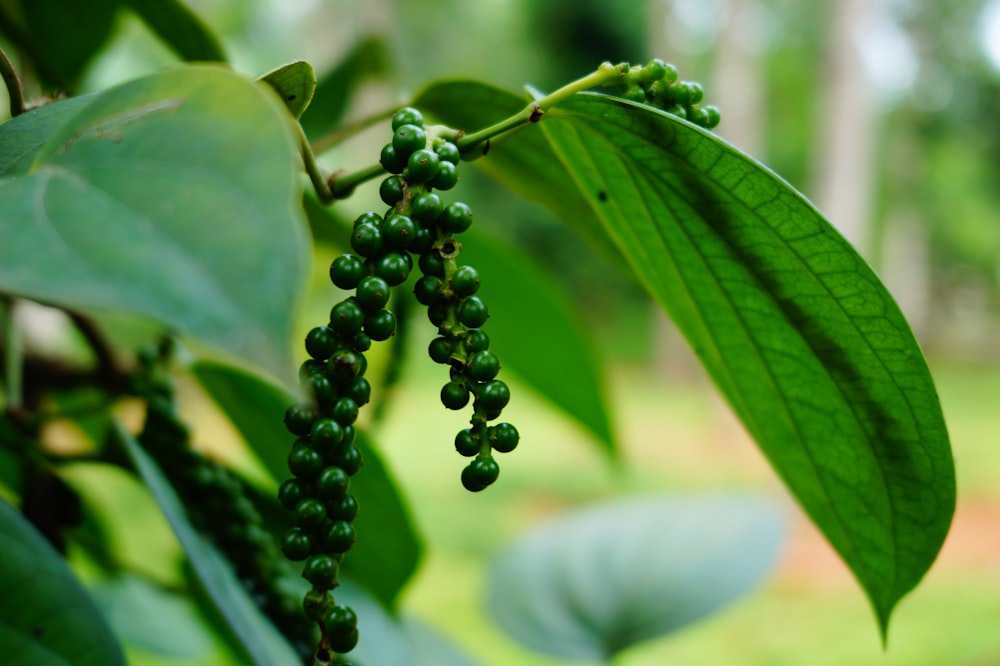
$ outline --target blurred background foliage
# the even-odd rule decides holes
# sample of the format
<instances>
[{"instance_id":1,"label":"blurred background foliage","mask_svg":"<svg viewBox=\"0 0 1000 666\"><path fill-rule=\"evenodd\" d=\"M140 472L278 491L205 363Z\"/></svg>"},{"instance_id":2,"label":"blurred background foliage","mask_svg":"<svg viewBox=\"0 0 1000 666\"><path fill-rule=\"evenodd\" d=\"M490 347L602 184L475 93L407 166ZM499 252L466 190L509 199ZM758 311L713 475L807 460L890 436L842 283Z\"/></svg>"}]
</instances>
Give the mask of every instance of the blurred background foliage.
<instances>
[{"instance_id":1,"label":"blurred background foliage","mask_svg":"<svg viewBox=\"0 0 1000 666\"><path fill-rule=\"evenodd\" d=\"M883 655L860 592L813 529L799 518L774 581L749 601L675 637L625 653L621 664L1000 664L996 622L1000 608L1000 491L996 491L1000 339L1000 0L862 0L628 0L614 3L580 0L189 0L188 5L222 37L222 47L235 69L253 76L295 59L309 60L321 76L357 52L353 66L369 70L339 106L327 108L348 124L404 102L431 79L469 77L516 89L527 83L546 90L590 71L601 61L643 61L656 56L677 64L683 77L704 82L707 100L724 111L717 133L769 166L812 199L871 262L899 301L932 362L954 441L959 475L959 514L939 566L901 610ZM625 491L735 487L782 492L746 436L711 391L675 332L632 279L617 269L609 253L575 236L543 208L513 196L473 169L465 168L461 193L488 231L512 242L572 296L609 366L609 388L627 469L611 471L595 449L578 445L589 435L533 397L512 405L534 434L505 469L505 481L477 500L461 496L449 442L439 441L440 456L411 444L440 440L447 431L420 392L439 380L421 359L424 338L416 339L392 408L377 433L430 547L423 568L405 596L406 606L458 642L485 664L561 664L529 654L496 631L479 606L486 558L516 532L569 505ZM99 54L84 66L74 93L93 91L178 61L137 18L121 13ZM329 170L372 163L385 137L381 126L330 147L320 158ZM304 328L330 305L320 286L338 235L318 237L315 290L303 315ZM373 185L333 207L332 225L379 203ZM192 396L187 411L203 421L207 439L234 438Z\"/></svg>"}]
</instances>

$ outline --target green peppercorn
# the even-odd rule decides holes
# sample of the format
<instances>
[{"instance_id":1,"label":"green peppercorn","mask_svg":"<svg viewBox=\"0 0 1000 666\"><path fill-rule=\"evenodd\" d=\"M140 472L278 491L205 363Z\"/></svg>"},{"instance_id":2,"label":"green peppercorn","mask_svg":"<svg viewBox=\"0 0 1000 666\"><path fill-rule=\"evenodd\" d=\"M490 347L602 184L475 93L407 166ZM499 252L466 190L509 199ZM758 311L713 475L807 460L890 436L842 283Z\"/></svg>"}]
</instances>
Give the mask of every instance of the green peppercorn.
<instances>
[{"instance_id":1,"label":"green peppercorn","mask_svg":"<svg viewBox=\"0 0 1000 666\"><path fill-rule=\"evenodd\" d=\"M345 391L344 396L353 400L359 406L365 405L370 401L371 393L371 386L367 379L363 377L357 377Z\"/></svg>"},{"instance_id":2,"label":"green peppercorn","mask_svg":"<svg viewBox=\"0 0 1000 666\"><path fill-rule=\"evenodd\" d=\"M436 175L439 169L439 159L436 153L428 149L424 148L415 151L408 157L407 168L404 174L410 184L416 183L417 184L424 183L433 179Z\"/></svg>"},{"instance_id":3,"label":"green peppercorn","mask_svg":"<svg viewBox=\"0 0 1000 666\"><path fill-rule=\"evenodd\" d=\"M439 196L432 192L426 192L420 194L414 198L411 207L411 214L414 219L427 223L435 221L441 214L443 207Z\"/></svg>"},{"instance_id":4,"label":"green peppercorn","mask_svg":"<svg viewBox=\"0 0 1000 666\"><path fill-rule=\"evenodd\" d=\"M452 233L460 233L465 231L472 225L473 219L473 214L469 206L461 202L453 202L447 206L439 220L442 229L447 232Z\"/></svg>"},{"instance_id":5,"label":"green peppercorn","mask_svg":"<svg viewBox=\"0 0 1000 666\"><path fill-rule=\"evenodd\" d=\"M365 274L363 261L360 257L350 254L345 254L338 257L331 263L330 272L330 278L334 285L342 289L348 290L355 288Z\"/></svg>"},{"instance_id":6,"label":"green peppercorn","mask_svg":"<svg viewBox=\"0 0 1000 666\"><path fill-rule=\"evenodd\" d=\"M464 325L470 328L479 328L486 322L489 316L488 309L484 301L479 297L474 295L463 299L459 302L457 313L459 321Z\"/></svg>"},{"instance_id":7,"label":"green peppercorn","mask_svg":"<svg viewBox=\"0 0 1000 666\"><path fill-rule=\"evenodd\" d=\"M280 548L282 552L289 560L296 561L304 560L311 555L313 548L313 540L307 533L298 527L293 527L286 532L282 539Z\"/></svg>"},{"instance_id":8,"label":"green peppercorn","mask_svg":"<svg viewBox=\"0 0 1000 666\"><path fill-rule=\"evenodd\" d=\"M516 447L519 441L519 432L512 424L504 422L489 427L487 431L487 437L493 449L502 453L513 451Z\"/></svg>"},{"instance_id":9,"label":"green peppercorn","mask_svg":"<svg viewBox=\"0 0 1000 666\"><path fill-rule=\"evenodd\" d=\"M284 420L286 427L292 434L299 435L303 435L308 434L312 426L313 421L319 416L316 407L311 404L296 404L289 407L285 413Z\"/></svg>"},{"instance_id":10,"label":"green peppercorn","mask_svg":"<svg viewBox=\"0 0 1000 666\"><path fill-rule=\"evenodd\" d=\"M307 353L315 359L320 360L326 360L336 349L337 343L336 338L332 330L325 326L317 326L310 330L305 339L305 346Z\"/></svg>"},{"instance_id":11,"label":"green peppercorn","mask_svg":"<svg viewBox=\"0 0 1000 666\"><path fill-rule=\"evenodd\" d=\"M441 278L444 278L444 262L437 252L432 251L420 255L418 262L418 266L424 275L430 275Z\"/></svg>"},{"instance_id":12,"label":"green peppercorn","mask_svg":"<svg viewBox=\"0 0 1000 666\"><path fill-rule=\"evenodd\" d=\"M397 214L394 214L387 217L382 224L381 229L383 245L386 249L395 250L402 250L408 248L412 243L416 235L417 227L413 220L409 216Z\"/></svg>"},{"instance_id":13,"label":"green peppercorn","mask_svg":"<svg viewBox=\"0 0 1000 666\"><path fill-rule=\"evenodd\" d=\"M467 352L471 354L479 351L483 351L489 348L490 342L488 334L483 331L477 329L473 329L468 332L464 342L464 346Z\"/></svg>"},{"instance_id":14,"label":"green peppercorn","mask_svg":"<svg viewBox=\"0 0 1000 666\"><path fill-rule=\"evenodd\" d=\"M370 275L363 278L359 283L357 287L355 297L356 301L363 311L370 312L378 310L384 307L388 302L390 295L390 288L387 282L381 277L374 275Z\"/></svg>"},{"instance_id":15,"label":"green peppercorn","mask_svg":"<svg viewBox=\"0 0 1000 666\"><path fill-rule=\"evenodd\" d=\"M379 162L385 170L391 174L400 174L406 168L406 161L400 158L394 146L390 142L381 149Z\"/></svg>"},{"instance_id":16,"label":"green peppercorn","mask_svg":"<svg viewBox=\"0 0 1000 666\"><path fill-rule=\"evenodd\" d=\"M344 435L342 424L333 418L320 418L315 421L311 430L310 437L311 444L318 450L324 452L336 450L342 444Z\"/></svg>"},{"instance_id":17,"label":"green peppercorn","mask_svg":"<svg viewBox=\"0 0 1000 666\"><path fill-rule=\"evenodd\" d=\"M424 275L414 284L414 294L418 302L426 306L433 306L443 301L443 291L444 283L440 278L432 275Z\"/></svg>"},{"instance_id":18,"label":"green peppercorn","mask_svg":"<svg viewBox=\"0 0 1000 666\"><path fill-rule=\"evenodd\" d=\"M478 272L471 266L467 265L458 267L452 276L451 281L451 285L453 290L457 296L462 297L472 296L480 287L480 278Z\"/></svg>"},{"instance_id":19,"label":"green peppercorn","mask_svg":"<svg viewBox=\"0 0 1000 666\"><path fill-rule=\"evenodd\" d=\"M344 520L349 522L354 520L357 516L359 507L356 499L353 495L349 494L337 500L328 503L328 515L331 520Z\"/></svg>"},{"instance_id":20,"label":"green peppercorn","mask_svg":"<svg viewBox=\"0 0 1000 666\"><path fill-rule=\"evenodd\" d=\"M429 185L434 188L439 190L446 191L452 189L457 183L459 178L457 168L453 163L441 160L439 163L437 172L433 178L429 181Z\"/></svg>"},{"instance_id":21,"label":"green peppercorn","mask_svg":"<svg viewBox=\"0 0 1000 666\"><path fill-rule=\"evenodd\" d=\"M345 447L337 453L332 462L337 466L344 470L347 475L352 476L356 474L360 471L364 464L363 455L358 447L354 445L350 445Z\"/></svg>"},{"instance_id":22,"label":"green peppercorn","mask_svg":"<svg viewBox=\"0 0 1000 666\"><path fill-rule=\"evenodd\" d=\"M381 231L376 224L366 222L355 227L351 239L351 247L357 254L363 257L375 257L381 252L383 247Z\"/></svg>"},{"instance_id":23,"label":"green peppercorn","mask_svg":"<svg viewBox=\"0 0 1000 666\"><path fill-rule=\"evenodd\" d=\"M391 175L383 180L380 185L379 191L380 197L386 205L393 206L403 199L406 182L400 176L396 175Z\"/></svg>"},{"instance_id":24,"label":"green peppercorn","mask_svg":"<svg viewBox=\"0 0 1000 666\"><path fill-rule=\"evenodd\" d=\"M329 611L334 604L331 596L327 590L310 589L304 596L302 606L307 617L314 622L322 622Z\"/></svg>"},{"instance_id":25,"label":"green peppercorn","mask_svg":"<svg viewBox=\"0 0 1000 666\"><path fill-rule=\"evenodd\" d=\"M363 354L349 350L340 350L331 356L328 362L328 370L333 377L338 381L349 380L364 374L367 364Z\"/></svg>"},{"instance_id":26,"label":"green peppercorn","mask_svg":"<svg viewBox=\"0 0 1000 666\"><path fill-rule=\"evenodd\" d=\"M398 158L409 160L409 158L415 151L423 149L426 145L426 134L422 128L416 125L410 124L405 124L395 129L392 140L392 144Z\"/></svg>"},{"instance_id":27,"label":"green peppercorn","mask_svg":"<svg viewBox=\"0 0 1000 666\"><path fill-rule=\"evenodd\" d=\"M352 399L348 397L342 397L335 402L331 409L331 417L342 426L352 425L358 417L359 407L357 403Z\"/></svg>"},{"instance_id":28,"label":"green peppercorn","mask_svg":"<svg viewBox=\"0 0 1000 666\"><path fill-rule=\"evenodd\" d=\"M444 364L450 361L453 351L453 344L449 339L442 337L437 337L431 341L428 348L428 352L431 359L437 363Z\"/></svg>"},{"instance_id":29,"label":"green peppercorn","mask_svg":"<svg viewBox=\"0 0 1000 666\"><path fill-rule=\"evenodd\" d=\"M471 457L477 455L480 451L480 443L472 429L467 428L460 431L455 438L455 447L458 453L466 457Z\"/></svg>"},{"instance_id":30,"label":"green peppercorn","mask_svg":"<svg viewBox=\"0 0 1000 666\"><path fill-rule=\"evenodd\" d=\"M463 384L453 381L451 381L443 386L440 395L441 402L447 409L457 410L461 409L467 405L470 398L468 388Z\"/></svg>"},{"instance_id":31,"label":"green peppercorn","mask_svg":"<svg viewBox=\"0 0 1000 666\"><path fill-rule=\"evenodd\" d=\"M500 369L500 362L498 357L490 351L489 350L476 352L470 356L468 361L469 371L469 376L476 381L487 381L495 378Z\"/></svg>"},{"instance_id":32,"label":"green peppercorn","mask_svg":"<svg viewBox=\"0 0 1000 666\"><path fill-rule=\"evenodd\" d=\"M375 274L382 278L391 286L397 286L405 282L409 275L411 268L411 262L406 255L394 252L390 252L380 257L377 261L375 267Z\"/></svg>"},{"instance_id":33,"label":"green peppercorn","mask_svg":"<svg viewBox=\"0 0 1000 666\"><path fill-rule=\"evenodd\" d=\"M327 510L323 502L315 498L308 497L299 501L294 510L296 525L307 532L311 532L322 526L327 518Z\"/></svg>"},{"instance_id":34,"label":"green peppercorn","mask_svg":"<svg viewBox=\"0 0 1000 666\"><path fill-rule=\"evenodd\" d=\"M307 560L302 570L302 577L311 583L317 588L322 589L331 587L335 584L339 570L339 566L336 560L331 556L324 554L311 555Z\"/></svg>"},{"instance_id":35,"label":"green peppercorn","mask_svg":"<svg viewBox=\"0 0 1000 666\"><path fill-rule=\"evenodd\" d=\"M350 632L342 636L330 637L329 643L330 649L337 653L343 654L349 652L355 648L359 641L359 633L356 628Z\"/></svg>"},{"instance_id":36,"label":"green peppercorn","mask_svg":"<svg viewBox=\"0 0 1000 666\"><path fill-rule=\"evenodd\" d=\"M287 479L279 486L278 495L279 502L288 510L293 510L299 501L304 498L304 493L301 482L296 478Z\"/></svg>"},{"instance_id":37,"label":"green peppercorn","mask_svg":"<svg viewBox=\"0 0 1000 666\"><path fill-rule=\"evenodd\" d=\"M343 605L333 605L328 611L324 619L324 627L328 635L332 637L341 637L349 634L354 631L357 625L357 617L354 611L350 607Z\"/></svg>"},{"instance_id":38,"label":"green peppercorn","mask_svg":"<svg viewBox=\"0 0 1000 666\"><path fill-rule=\"evenodd\" d=\"M371 314L365 319L364 326L365 333L373 340L378 341L382 341L387 339L395 333L396 323L396 319L392 312L386 309L383 309Z\"/></svg>"},{"instance_id":39,"label":"green peppercorn","mask_svg":"<svg viewBox=\"0 0 1000 666\"><path fill-rule=\"evenodd\" d=\"M492 412L503 409L509 402L510 398L510 394L508 386L502 380L492 380L483 384L479 389L477 403L488 412Z\"/></svg>"},{"instance_id":40,"label":"green peppercorn","mask_svg":"<svg viewBox=\"0 0 1000 666\"><path fill-rule=\"evenodd\" d=\"M702 108L705 112L706 116L704 127L711 129L715 127L720 123L721 115L718 108L711 105L709 105Z\"/></svg>"},{"instance_id":41,"label":"green peppercorn","mask_svg":"<svg viewBox=\"0 0 1000 666\"><path fill-rule=\"evenodd\" d=\"M423 127L424 123L423 117L420 111L412 107L403 107L396 112L393 116L391 123L392 130L395 131L405 125L411 125L419 127Z\"/></svg>"},{"instance_id":42,"label":"green peppercorn","mask_svg":"<svg viewBox=\"0 0 1000 666\"><path fill-rule=\"evenodd\" d=\"M337 466L332 465L324 468L318 476L315 483L317 497L323 500L338 500L344 497L349 489L350 479L346 471Z\"/></svg>"},{"instance_id":43,"label":"green peppercorn","mask_svg":"<svg viewBox=\"0 0 1000 666\"><path fill-rule=\"evenodd\" d=\"M354 529L350 522L343 520L335 520L330 523L323 534L321 543L324 550L329 553L345 553L351 549L356 541L356 534Z\"/></svg>"},{"instance_id":44,"label":"green peppercorn","mask_svg":"<svg viewBox=\"0 0 1000 666\"><path fill-rule=\"evenodd\" d=\"M435 151L441 161L450 163L456 166L461 160L461 155L457 146L453 142L446 141L435 147Z\"/></svg>"},{"instance_id":45,"label":"green peppercorn","mask_svg":"<svg viewBox=\"0 0 1000 666\"><path fill-rule=\"evenodd\" d=\"M325 375L316 373L310 376L302 383L303 388L307 394L313 398L316 404L322 407L331 400L335 393L333 385Z\"/></svg>"},{"instance_id":46,"label":"green peppercorn","mask_svg":"<svg viewBox=\"0 0 1000 666\"><path fill-rule=\"evenodd\" d=\"M474 492L478 492L495 482L499 474L499 465L491 458L486 457L482 458L477 458L471 462L463 470L461 476L461 480L464 487L468 490Z\"/></svg>"},{"instance_id":47,"label":"green peppercorn","mask_svg":"<svg viewBox=\"0 0 1000 666\"><path fill-rule=\"evenodd\" d=\"M337 304L331 309L330 320L330 328L339 335L346 336L353 336L360 331L365 320L365 314L360 305L354 299L348 299Z\"/></svg>"}]
</instances>

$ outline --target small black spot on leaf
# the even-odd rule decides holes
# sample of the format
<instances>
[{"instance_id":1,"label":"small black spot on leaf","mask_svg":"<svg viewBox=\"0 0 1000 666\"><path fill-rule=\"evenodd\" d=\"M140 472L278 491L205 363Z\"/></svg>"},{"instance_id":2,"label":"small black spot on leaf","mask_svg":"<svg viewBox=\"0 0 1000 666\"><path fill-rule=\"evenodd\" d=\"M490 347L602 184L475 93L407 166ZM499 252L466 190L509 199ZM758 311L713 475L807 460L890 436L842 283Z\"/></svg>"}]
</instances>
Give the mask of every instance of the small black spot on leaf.
<instances>
[{"instance_id":1,"label":"small black spot on leaf","mask_svg":"<svg viewBox=\"0 0 1000 666\"><path fill-rule=\"evenodd\" d=\"M606 192L602 190L597 193L597 197L599 201L604 202L608 200L608 196Z\"/></svg>"}]
</instances>

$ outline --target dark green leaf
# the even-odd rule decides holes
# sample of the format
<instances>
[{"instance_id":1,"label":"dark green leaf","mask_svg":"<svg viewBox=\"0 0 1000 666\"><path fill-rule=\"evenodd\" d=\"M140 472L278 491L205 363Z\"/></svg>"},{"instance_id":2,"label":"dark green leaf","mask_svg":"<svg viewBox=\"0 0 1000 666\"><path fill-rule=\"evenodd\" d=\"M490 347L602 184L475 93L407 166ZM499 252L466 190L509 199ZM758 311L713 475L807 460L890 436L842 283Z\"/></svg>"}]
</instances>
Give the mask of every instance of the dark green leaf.
<instances>
[{"instance_id":1,"label":"dark green leaf","mask_svg":"<svg viewBox=\"0 0 1000 666\"><path fill-rule=\"evenodd\" d=\"M536 650L566 658L607 662L617 653L637 643L664 635L714 612L750 591L766 574L776 561L783 530L781 516L771 504L752 497L725 496L694 498L648 498L619 500L579 511L539 526L497 555L489 580L489 608L500 626L524 644Z\"/></svg>"},{"instance_id":2,"label":"dark green leaf","mask_svg":"<svg viewBox=\"0 0 1000 666\"><path fill-rule=\"evenodd\" d=\"M955 501L955 478L948 437L932 380L921 352L900 310L867 264L800 194L764 167L711 134L669 115L616 99L592 94L575 96L551 112L541 125L562 161L641 280L670 313L721 390L789 488L857 576L871 600L884 634L892 608L923 576L938 553L949 527Z\"/></svg>"},{"instance_id":3,"label":"dark green leaf","mask_svg":"<svg viewBox=\"0 0 1000 666\"><path fill-rule=\"evenodd\" d=\"M0 633L4 664L47 664L71 666L123 666L126 662L120 646L93 602L62 558L36 530L6 501L0 500Z\"/></svg>"},{"instance_id":4,"label":"dark green leaf","mask_svg":"<svg viewBox=\"0 0 1000 666\"><path fill-rule=\"evenodd\" d=\"M94 99L94 95L86 95L54 102L28 111L0 125L0 177L26 174L40 149L55 131L82 108Z\"/></svg>"},{"instance_id":5,"label":"dark green leaf","mask_svg":"<svg viewBox=\"0 0 1000 666\"><path fill-rule=\"evenodd\" d=\"M20 13L24 20L24 35L41 79L49 86L66 90L72 89L89 62L109 37L119 5L119 0L94 0L87 2L79 2L75 0L20 0Z\"/></svg>"},{"instance_id":6,"label":"dark green leaf","mask_svg":"<svg viewBox=\"0 0 1000 666\"><path fill-rule=\"evenodd\" d=\"M125 0L125 2L146 24L154 32L182 58L187 61L226 61L225 54L216 35L204 24L200 18L183 3L177 0Z\"/></svg>"},{"instance_id":7,"label":"dark green leaf","mask_svg":"<svg viewBox=\"0 0 1000 666\"><path fill-rule=\"evenodd\" d=\"M271 86L283 101L294 118L298 119L309 105L317 86L315 74L311 65L304 61L295 61L272 70L261 76L259 80Z\"/></svg>"},{"instance_id":8,"label":"dark green leaf","mask_svg":"<svg viewBox=\"0 0 1000 666\"><path fill-rule=\"evenodd\" d=\"M114 434L128 453L135 467L161 508L185 552L199 582L215 606L216 611L223 617L233 635L251 663L261 666L297 663L297 656L287 642L260 612L237 579L231 566L222 555L191 526L183 506L173 489L154 462L130 434L119 427Z\"/></svg>"},{"instance_id":9,"label":"dark green leaf","mask_svg":"<svg viewBox=\"0 0 1000 666\"><path fill-rule=\"evenodd\" d=\"M584 324L570 306L571 298L560 290L554 280L511 248L486 234L473 229L464 234L459 263L475 266L483 280L480 293L493 313L485 327L493 342L492 347L505 365L590 431L608 454L615 458L616 450L608 412L601 367Z\"/></svg>"},{"instance_id":10,"label":"dark green leaf","mask_svg":"<svg viewBox=\"0 0 1000 666\"><path fill-rule=\"evenodd\" d=\"M103 92L66 123L44 144L26 175L0 179L0 237L0 291L83 310L119 310L152 317L207 344L220 353L237 356L286 380L292 375L288 344L296 297L304 283L308 243L298 193L296 145L288 127L287 114L261 87L219 67L198 66L152 75Z\"/></svg>"},{"instance_id":11,"label":"dark green leaf","mask_svg":"<svg viewBox=\"0 0 1000 666\"><path fill-rule=\"evenodd\" d=\"M354 581L364 586L388 608L393 608L399 593L416 569L421 553L421 545L399 490L368 438L360 431L356 442L364 455L365 467L351 480L351 491L362 508L355 524L359 535L357 544L345 559L341 570ZM285 430L283 423L284 412L295 399L289 393L254 376L221 364L202 362L194 365L191 370L219 406L228 416L277 482L288 478L287 455L295 438Z\"/></svg>"},{"instance_id":12,"label":"dark green leaf","mask_svg":"<svg viewBox=\"0 0 1000 666\"><path fill-rule=\"evenodd\" d=\"M354 91L366 78L382 76L389 70L390 60L384 41L377 37L367 37L360 40L346 57L335 67L319 79L310 107L302 116L301 123L308 137L314 141L338 127L351 101Z\"/></svg>"}]
</instances>

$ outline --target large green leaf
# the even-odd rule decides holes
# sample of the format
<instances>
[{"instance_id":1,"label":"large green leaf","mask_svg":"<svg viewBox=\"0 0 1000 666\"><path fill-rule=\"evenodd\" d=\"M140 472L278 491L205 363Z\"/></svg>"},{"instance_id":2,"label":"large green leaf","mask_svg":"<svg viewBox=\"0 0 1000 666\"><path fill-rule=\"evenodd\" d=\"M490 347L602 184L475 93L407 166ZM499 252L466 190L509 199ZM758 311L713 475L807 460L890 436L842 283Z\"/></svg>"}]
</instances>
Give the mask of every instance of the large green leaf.
<instances>
[{"instance_id":1,"label":"large green leaf","mask_svg":"<svg viewBox=\"0 0 1000 666\"><path fill-rule=\"evenodd\" d=\"M559 289L553 279L511 248L486 234L473 229L464 234L459 263L474 265L483 278L480 292L493 314L486 325L500 358L524 380L590 431L608 454L615 458L616 450L605 397L603 374L585 325L570 306L571 299Z\"/></svg>"},{"instance_id":2,"label":"large green leaf","mask_svg":"<svg viewBox=\"0 0 1000 666\"><path fill-rule=\"evenodd\" d=\"M807 200L769 170L706 131L664 113L610 97L588 94L575 96L551 112L541 126L564 164L639 277L669 311L712 377L788 487L856 575L871 600L884 634L892 607L920 580L936 557L949 527L955 501L955 478L948 437L935 389L922 353L897 305L865 262Z\"/></svg>"},{"instance_id":3,"label":"large green leaf","mask_svg":"<svg viewBox=\"0 0 1000 666\"><path fill-rule=\"evenodd\" d=\"M28 172L37 154L55 131L82 108L93 100L93 94L65 99L32 109L0 125L0 177L24 174Z\"/></svg>"},{"instance_id":4,"label":"large green leaf","mask_svg":"<svg viewBox=\"0 0 1000 666\"><path fill-rule=\"evenodd\" d=\"M355 523L359 540L344 561L340 571L367 589L388 608L393 608L402 588L416 570L422 548L404 500L385 465L364 433L358 432L356 443L362 451L365 462L364 468L351 480L351 492L357 499L361 511ZM291 394L254 376L221 364L201 362L192 366L192 371L206 390L230 419L277 482L288 478L287 457L294 439L285 429L283 423L284 412L295 399Z\"/></svg>"},{"instance_id":5,"label":"large green leaf","mask_svg":"<svg viewBox=\"0 0 1000 666\"><path fill-rule=\"evenodd\" d=\"M216 35L206 26L202 20L183 3L178 0L123 0L148 26L154 32L182 58L188 61L226 61L225 54Z\"/></svg>"},{"instance_id":6,"label":"large green leaf","mask_svg":"<svg viewBox=\"0 0 1000 666\"><path fill-rule=\"evenodd\" d=\"M261 614L238 580L232 567L225 559L189 522L184 507L170 484L153 460L129 433L120 427L115 430L116 439L123 445L135 467L159 505L183 548L199 582L251 663L260 666L297 663L297 656L287 642L266 617Z\"/></svg>"},{"instance_id":7,"label":"large green leaf","mask_svg":"<svg viewBox=\"0 0 1000 666\"><path fill-rule=\"evenodd\" d=\"M51 664L57 666L124 666L125 659L120 646L95 605L62 558L15 508L0 499L0 625L0 643L3 647L3 662L10 664Z\"/></svg>"},{"instance_id":8,"label":"large green leaf","mask_svg":"<svg viewBox=\"0 0 1000 666\"><path fill-rule=\"evenodd\" d=\"M0 179L0 237L0 290L75 309L125 311L151 317L194 337L218 352L237 356L286 380L292 373L288 346L296 295L304 286L308 242L298 198L296 146L283 109L268 91L222 68L198 65L146 77L103 92L59 128L38 152L27 174ZM16 133L0 134L5 143Z\"/></svg>"},{"instance_id":9,"label":"large green leaf","mask_svg":"<svg viewBox=\"0 0 1000 666\"><path fill-rule=\"evenodd\" d=\"M749 592L774 565L783 533L781 516L773 505L751 496L720 496L687 498L629 498L586 508L540 525L500 553L492 566L489 582L489 607L499 625L528 647L557 656L608 663L615 654L639 642L667 634L709 614Z\"/></svg>"}]
</instances>

